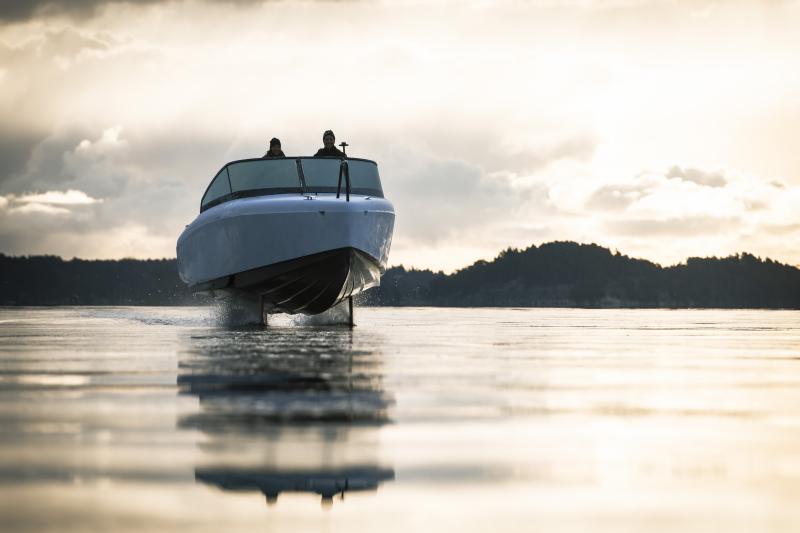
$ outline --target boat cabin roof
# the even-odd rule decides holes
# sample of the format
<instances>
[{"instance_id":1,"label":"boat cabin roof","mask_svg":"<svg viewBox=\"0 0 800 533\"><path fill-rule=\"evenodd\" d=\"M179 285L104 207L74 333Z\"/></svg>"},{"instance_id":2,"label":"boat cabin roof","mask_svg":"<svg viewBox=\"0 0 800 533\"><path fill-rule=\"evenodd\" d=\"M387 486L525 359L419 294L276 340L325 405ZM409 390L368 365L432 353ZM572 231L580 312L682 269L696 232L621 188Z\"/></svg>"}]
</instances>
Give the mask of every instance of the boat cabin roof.
<instances>
[{"instance_id":1,"label":"boat cabin roof","mask_svg":"<svg viewBox=\"0 0 800 533\"><path fill-rule=\"evenodd\" d=\"M224 165L211 181L201 200L200 212L225 202L244 197L261 196L277 194L304 194L337 193L340 169L345 162L349 174L351 187L350 194L377 197L384 197L377 166L374 161L360 158L352 158L299 156L279 158L252 158L232 161ZM341 191L346 190L343 177Z\"/></svg>"}]
</instances>

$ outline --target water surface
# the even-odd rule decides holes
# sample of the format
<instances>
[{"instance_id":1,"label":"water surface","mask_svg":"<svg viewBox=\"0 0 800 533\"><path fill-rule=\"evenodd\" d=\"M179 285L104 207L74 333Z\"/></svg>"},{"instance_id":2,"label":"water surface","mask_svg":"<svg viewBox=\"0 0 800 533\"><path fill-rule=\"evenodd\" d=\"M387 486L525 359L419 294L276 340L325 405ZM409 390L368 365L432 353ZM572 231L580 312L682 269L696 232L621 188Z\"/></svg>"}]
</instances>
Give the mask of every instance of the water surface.
<instances>
[{"instance_id":1,"label":"water surface","mask_svg":"<svg viewBox=\"0 0 800 533\"><path fill-rule=\"evenodd\" d=\"M800 531L800 338L800 313L791 311L488 309L357 309L357 327L312 326L278 316L267 329L222 327L212 311L205 308L0 308L0 528L4 531L511 531Z\"/></svg>"}]
</instances>

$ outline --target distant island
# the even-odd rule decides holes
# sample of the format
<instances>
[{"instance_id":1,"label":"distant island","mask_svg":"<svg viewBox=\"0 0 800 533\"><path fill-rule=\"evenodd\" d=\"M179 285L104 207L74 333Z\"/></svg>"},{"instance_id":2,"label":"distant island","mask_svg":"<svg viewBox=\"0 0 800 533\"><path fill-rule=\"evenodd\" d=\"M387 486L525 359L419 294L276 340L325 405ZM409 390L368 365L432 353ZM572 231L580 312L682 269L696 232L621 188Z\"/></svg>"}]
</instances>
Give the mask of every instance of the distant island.
<instances>
[{"instance_id":1,"label":"distant island","mask_svg":"<svg viewBox=\"0 0 800 533\"><path fill-rule=\"evenodd\" d=\"M360 296L360 305L389 306L520 307L747 308L800 309L800 268L744 253L722 258L690 258L685 263L666 267L645 260L631 258L598 245L569 242L553 242L523 249L507 249L491 261L479 261L452 274L394 267L387 270L379 286ZM13 257L0 254L0 305L50 306L55 305L195 305L205 303L207 299L193 295L178 277L175 259L149 260L65 260L52 256Z\"/></svg>"}]
</instances>

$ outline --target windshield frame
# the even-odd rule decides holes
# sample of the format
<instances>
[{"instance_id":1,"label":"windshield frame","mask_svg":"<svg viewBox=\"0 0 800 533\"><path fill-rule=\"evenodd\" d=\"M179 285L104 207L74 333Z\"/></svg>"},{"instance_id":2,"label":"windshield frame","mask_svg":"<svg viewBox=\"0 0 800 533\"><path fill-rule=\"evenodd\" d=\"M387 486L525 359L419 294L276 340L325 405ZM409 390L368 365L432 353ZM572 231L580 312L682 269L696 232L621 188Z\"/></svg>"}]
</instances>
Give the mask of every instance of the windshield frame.
<instances>
[{"instance_id":1,"label":"windshield frame","mask_svg":"<svg viewBox=\"0 0 800 533\"><path fill-rule=\"evenodd\" d=\"M219 205L240 198L282 194L315 195L336 192L336 187L315 187L311 189L307 186L303 172L302 161L308 159L312 160L316 159L365 162L378 166L374 160L346 156L342 157L288 156L274 159L294 160L296 164L300 187L288 187L255 189L233 192L215 199L205 205L202 203L215 179L224 169L227 173L228 167L239 163L257 161L268 161L273 158L258 157L241 159L230 161L221 167L214 175L201 197L200 213ZM350 195L358 195L383 198L382 182L381 189L361 189L357 188L351 189ZM343 178L342 183L342 191L346 190Z\"/></svg>"}]
</instances>

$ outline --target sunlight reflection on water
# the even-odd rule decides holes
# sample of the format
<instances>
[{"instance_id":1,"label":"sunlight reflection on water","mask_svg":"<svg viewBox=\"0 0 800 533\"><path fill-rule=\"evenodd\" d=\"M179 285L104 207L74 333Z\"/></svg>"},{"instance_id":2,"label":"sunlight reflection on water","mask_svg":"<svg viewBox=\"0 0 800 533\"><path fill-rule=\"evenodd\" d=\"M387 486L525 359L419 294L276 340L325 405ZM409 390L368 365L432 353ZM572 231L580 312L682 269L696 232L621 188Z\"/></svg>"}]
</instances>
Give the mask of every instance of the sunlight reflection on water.
<instances>
[{"instance_id":1,"label":"sunlight reflection on water","mask_svg":"<svg viewBox=\"0 0 800 533\"><path fill-rule=\"evenodd\" d=\"M210 308L91 308L7 309L0 311L0 523L10 531L153 531L288 530L407 531L411 530L706 531L797 531L800 519L793 497L800 488L800 372L800 313L785 311L718 311L518 309L357 309L357 328L309 325L286 316L274 317L270 327L223 327Z\"/></svg>"}]
</instances>

